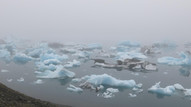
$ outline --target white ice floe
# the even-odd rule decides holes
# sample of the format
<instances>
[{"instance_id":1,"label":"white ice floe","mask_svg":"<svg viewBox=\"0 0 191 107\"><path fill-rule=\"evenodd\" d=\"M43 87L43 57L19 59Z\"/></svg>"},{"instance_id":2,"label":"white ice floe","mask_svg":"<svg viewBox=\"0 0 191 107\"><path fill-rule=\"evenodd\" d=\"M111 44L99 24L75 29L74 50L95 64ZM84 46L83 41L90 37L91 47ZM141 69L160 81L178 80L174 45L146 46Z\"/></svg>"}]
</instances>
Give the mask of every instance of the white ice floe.
<instances>
[{"instance_id":1,"label":"white ice floe","mask_svg":"<svg viewBox=\"0 0 191 107\"><path fill-rule=\"evenodd\" d=\"M12 82L14 80L12 79L7 79L7 82Z\"/></svg>"},{"instance_id":2,"label":"white ice floe","mask_svg":"<svg viewBox=\"0 0 191 107\"><path fill-rule=\"evenodd\" d=\"M64 66L65 68L69 68L76 67L80 66L81 63L79 63L81 62L74 59L73 61L69 62L67 62Z\"/></svg>"},{"instance_id":3,"label":"white ice floe","mask_svg":"<svg viewBox=\"0 0 191 107\"><path fill-rule=\"evenodd\" d=\"M51 65L49 64L57 65L62 63L57 59L47 59L46 61L45 59L43 63L46 65Z\"/></svg>"},{"instance_id":4,"label":"white ice floe","mask_svg":"<svg viewBox=\"0 0 191 107\"><path fill-rule=\"evenodd\" d=\"M107 74L103 74L101 75L95 75L85 76L81 78L81 80L85 80L87 84L88 83L89 83L96 86L101 85L105 86L104 85L115 87L131 88L135 87L136 86L136 82L133 80L123 80L117 79Z\"/></svg>"},{"instance_id":5,"label":"white ice floe","mask_svg":"<svg viewBox=\"0 0 191 107\"><path fill-rule=\"evenodd\" d=\"M106 91L102 94L102 98L103 97L107 99L107 98L111 98L115 96L114 94L119 92L119 90L114 88L107 88Z\"/></svg>"},{"instance_id":6,"label":"white ice floe","mask_svg":"<svg viewBox=\"0 0 191 107\"><path fill-rule=\"evenodd\" d=\"M8 70L2 69L1 72L3 73L10 72Z\"/></svg>"},{"instance_id":7,"label":"white ice floe","mask_svg":"<svg viewBox=\"0 0 191 107\"><path fill-rule=\"evenodd\" d=\"M91 53L86 51L79 51L74 54L73 55L73 56L77 56L79 58L89 58Z\"/></svg>"},{"instance_id":8,"label":"white ice floe","mask_svg":"<svg viewBox=\"0 0 191 107\"><path fill-rule=\"evenodd\" d=\"M132 52L118 52L116 56L116 59L120 60L131 59L135 58L140 59L144 59L148 57L143 54L138 52L130 51Z\"/></svg>"},{"instance_id":9,"label":"white ice floe","mask_svg":"<svg viewBox=\"0 0 191 107\"><path fill-rule=\"evenodd\" d=\"M57 70L52 71L50 70L46 70L42 72L38 72L37 75L38 78L61 78L59 79L69 78L67 77L71 78L75 76L75 73L70 71L66 69L61 65L58 65L56 69Z\"/></svg>"},{"instance_id":10,"label":"white ice floe","mask_svg":"<svg viewBox=\"0 0 191 107\"><path fill-rule=\"evenodd\" d=\"M180 53L180 58L168 57L166 57L158 58L158 63L170 65L177 65L186 66L190 66L191 64L191 56L183 52Z\"/></svg>"},{"instance_id":11,"label":"white ice floe","mask_svg":"<svg viewBox=\"0 0 191 107\"><path fill-rule=\"evenodd\" d=\"M34 84L43 84L44 83L41 79L37 79L39 80L34 81Z\"/></svg>"},{"instance_id":12,"label":"white ice floe","mask_svg":"<svg viewBox=\"0 0 191 107\"><path fill-rule=\"evenodd\" d=\"M80 88L70 84L68 88L66 89L71 92L82 93L83 91L84 90Z\"/></svg>"},{"instance_id":13,"label":"white ice floe","mask_svg":"<svg viewBox=\"0 0 191 107\"><path fill-rule=\"evenodd\" d=\"M124 46L135 47L139 47L141 45L137 42L133 41L123 41L117 45Z\"/></svg>"},{"instance_id":14,"label":"white ice floe","mask_svg":"<svg viewBox=\"0 0 191 107\"><path fill-rule=\"evenodd\" d=\"M135 94L129 93L129 96L133 98L138 96Z\"/></svg>"},{"instance_id":15,"label":"white ice floe","mask_svg":"<svg viewBox=\"0 0 191 107\"><path fill-rule=\"evenodd\" d=\"M24 80L24 78L22 77L16 80L19 82L23 82Z\"/></svg>"},{"instance_id":16,"label":"white ice floe","mask_svg":"<svg viewBox=\"0 0 191 107\"><path fill-rule=\"evenodd\" d=\"M56 59L60 61L67 60L68 58L68 56L66 55L60 55L53 53L44 53L46 54L41 54L40 56L40 60L43 61L52 59Z\"/></svg>"},{"instance_id":17,"label":"white ice floe","mask_svg":"<svg viewBox=\"0 0 191 107\"><path fill-rule=\"evenodd\" d=\"M25 54L21 53L15 53L17 54L13 57L13 61L16 63L20 64L24 64L32 60L33 59Z\"/></svg>"}]
</instances>

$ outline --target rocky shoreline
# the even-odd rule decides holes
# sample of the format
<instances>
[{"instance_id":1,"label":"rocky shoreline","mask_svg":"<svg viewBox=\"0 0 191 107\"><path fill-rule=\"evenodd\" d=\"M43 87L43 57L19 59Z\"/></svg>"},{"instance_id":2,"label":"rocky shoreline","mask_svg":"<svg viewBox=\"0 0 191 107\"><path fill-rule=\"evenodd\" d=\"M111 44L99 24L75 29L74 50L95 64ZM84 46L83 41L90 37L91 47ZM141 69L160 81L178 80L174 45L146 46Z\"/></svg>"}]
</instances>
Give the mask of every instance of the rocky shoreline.
<instances>
[{"instance_id":1,"label":"rocky shoreline","mask_svg":"<svg viewBox=\"0 0 191 107\"><path fill-rule=\"evenodd\" d=\"M35 99L31 97L27 96L23 94L13 90L7 87L1 83L0 84L0 107L71 107L69 106L61 105L50 103L51 102L42 101L39 99Z\"/></svg>"}]
</instances>

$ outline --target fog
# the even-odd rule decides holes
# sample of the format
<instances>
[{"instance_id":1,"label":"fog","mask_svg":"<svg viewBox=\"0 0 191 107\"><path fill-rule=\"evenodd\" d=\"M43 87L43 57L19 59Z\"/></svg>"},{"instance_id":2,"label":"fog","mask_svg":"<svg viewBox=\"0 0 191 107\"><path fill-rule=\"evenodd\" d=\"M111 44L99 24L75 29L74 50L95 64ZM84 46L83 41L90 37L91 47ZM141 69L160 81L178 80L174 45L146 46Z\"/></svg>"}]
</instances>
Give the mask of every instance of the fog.
<instances>
[{"instance_id":1,"label":"fog","mask_svg":"<svg viewBox=\"0 0 191 107\"><path fill-rule=\"evenodd\" d=\"M18 37L35 40L59 41L68 42L89 42L112 43L117 42L121 40L132 40L142 42L151 42L159 40L172 40L178 42L182 42L191 41L191 0L11 0L0 0L0 37L12 35Z\"/></svg>"}]
</instances>

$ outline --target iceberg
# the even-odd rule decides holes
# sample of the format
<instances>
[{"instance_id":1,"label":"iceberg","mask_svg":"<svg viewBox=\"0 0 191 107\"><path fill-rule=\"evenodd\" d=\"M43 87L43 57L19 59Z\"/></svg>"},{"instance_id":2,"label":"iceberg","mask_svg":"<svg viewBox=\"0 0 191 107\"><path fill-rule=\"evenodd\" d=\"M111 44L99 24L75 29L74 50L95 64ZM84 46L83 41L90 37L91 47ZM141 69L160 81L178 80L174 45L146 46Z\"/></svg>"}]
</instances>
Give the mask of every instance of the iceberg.
<instances>
[{"instance_id":1,"label":"iceberg","mask_svg":"<svg viewBox=\"0 0 191 107\"><path fill-rule=\"evenodd\" d=\"M34 81L34 84L43 84L44 83L41 79L37 79L39 80Z\"/></svg>"},{"instance_id":2,"label":"iceberg","mask_svg":"<svg viewBox=\"0 0 191 107\"><path fill-rule=\"evenodd\" d=\"M65 68L69 68L76 67L80 66L81 63L79 63L81 62L74 59L72 62L67 62L64 66Z\"/></svg>"},{"instance_id":3,"label":"iceberg","mask_svg":"<svg viewBox=\"0 0 191 107\"><path fill-rule=\"evenodd\" d=\"M69 56L65 55L60 56L62 55L58 55L54 53L44 53L46 54L41 54L40 56L40 60L43 61L52 59L56 59L60 61L67 60L69 58L67 57Z\"/></svg>"},{"instance_id":4,"label":"iceberg","mask_svg":"<svg viewBox=\"0 0 191 107\"><path fill-rule=\"evenodd\" d=\"M88 75L81 78L81 80L85 80L87 84L88 83L89 83L96 86L102 85L105 86L103 85L114 87L119 87L128 88L132 88L136 86L136 82L133 80L123 80L117 79L107 74L104 74L100 75L92 75L88 76Z\"/></svg>"},{"instance_id":5,"label":"iceberg","mask_svg":"<svg viewBox=\"0 0 191 107\"><path fill-rule=\"evenodd\" d=\"M160 82L157 83L147 90L150 92L163 95L170 96L175 93L175 87L173 85L165 87L166 88L161 88L160 86Z\"/></svg>"},{"instance_id":6,"label":"iceberg","mask_svg":"<svg viewBox=\"0 0 191 107\"><path fill-rule=\"evenodd\" d=\"M10 62L11 60L11 53L8 51L4 49L1 50L0 48L0 59L4 60L6 62Z\"/></svg>"},{"instance_id":7,"label":"iceberg","mask_svg":"<svg viewBox=\"0 0 191 107\"><path fill-rule=\"evenodd\" d=\"M79 51L74 54L73 55L78 57L79 58L89 58L90 56L90 52L84 51Z\"/></svg>"},{"instance_id":8,"label":"iceberg","mask_svg":"<svg viewBox=\"0 0 191 107\"><path fill-rule=\"evenodd\" d=\"M55 71L47 70L46 70L42 72L36 72L37 74L37 78L60 78L58 79L72 78L75 76L75 73L72 72L66 69L61 65L58 65L56 70Z\"/></svg>"},{"instance_id":9,"label":"iceberg","mask_svg":"<svg viewBox=\"0 0 191 107\"><path fill-rule=\"evenodd\" d=\"M24 78L22 77L16 80L19 82L23 82L24 80Z\"/></svg>"},{"instance_id":10,"label":"iceberg","mask_svg":"<svg viewBox=\"0 0 191 107\"><path fill-rule=\"evenodd\" d=\"M87 47L84 48L84 50L91 51L97 49L102 49L102 45L97 43L91 43L93 44L88 44Z\"/></svg>"},{"instance_id":11,"label":"iceberg","mask_svg":"<svg viewBox=\"0 0 191 107\"><path fill-rule=\"evenodd\" d=\"M132 51L133 52L118 52L116 56L117 61L118 60L122 60L122 61L126 59L134 59L132 58L141 59L145 59L148 57L144 55L144 54Z\"/></svg>"},{"instance_id":12,"label":"iceberg","mask_svg":"<svg viewBox=\"0 0 191 107\"><path fill-rule=\"evenodd\" d=\"M66 89L71 92L82 93L83 91L84 90L80 88L70 84L68 88Z\"/></svg>"},{"instance_id":13,"label":"iceberg","mask_svg":"<svg viewBox=\"0 0 191 107\"><path fill-rule=\"evenodd\" d=\"M140 47L140 44L138 42L132 41L123 41L117 45L122 46L135 47Z\"/></svg>"},{"instance_id":14,"label":"iceberg","mask_svg":"<svg viewBox=\"0 0 191 107\"><path fill-rule=\"evenodd\" d=\"M3 73L10 72L8 70L2 69L1 72Z\"/></svg>"},{"instance_id":15,"label":"iceberg","mask_svg":"<svg viewBox=\"0 0 191 107\"><path fill-rule=\"evenodd\" d=\"M112 88L108 88L107 87L106 92L103 93L102 96L107 99L110 98L114 97L115 96L114 93L118 93L120 91L117 89Z\"/></svg>"},{"instance_id":16,"label":"iceberg","mask_svg":"<svg viewBox=\"0 0 191 107\"><path fill-rule=\"evenodd\" d=\"M170 65L177 65L186 66L190 66L191 64L191 56L183 52L181 52L180 55L181 58L167 57L158 58L158 63Z\"/></svg>"},{"instance_id":17,"label":"iceberg","mask_svg":"<svg viewBox=\"0 0 191 107\"><path fill-rule=\"evenodd\" d=\"M129 96L133 98L138 96L135 94L129 93Z\"/></svg>"},{"instance_id":18,"label":"iceberg","mask_svg":"<svg viewBox=\"0 0 191 107\"><path fill-rule=\"evenodd\" d=\"M7 79L7 82L12 82L14 80L12 79Z\"/></svg>"},{"instance_id":19,"label":"iceberg","mask_svg":"<svg viewBox=\"0 0 191 107\"><path fill-rule=\"evenodd\" d=\"M63 48L59 51L65 54L75 54L78 50L70 48Z\"/></svg>"},{"instance_id":20,"label":"iceberg","mask_svg":"<svg viewBox=\"0 0 191 107\"><path fill-rule=\"evenodd\" d=\"M46 61L45 59L43 63L46 65L51 65L49 64L56 65L61 64L61 62L57 59L47 59Z\"/></svg>"},{"instance_id":21,"label":"iceberg","mask_svg":"<svg viewBox=\"0 0 191 107\"><path fill-rule=\"evenodd\" d=\"M175 43L171 41L160 41L153 43L153 47L162 48L170 48L168 47L173 48L177 47L176 43Z\"/></svg>"},{"instance_id":22,"label":"iceberg","mask_svg":"<svg viewBox=\"0 0 191 107\"><path fill-rule=\"evenodd\" d=\"M17 53L13 58L13 61L18 64L25 64L33 59L25 54L21 53Z\"/></svg>"}]
</instances>

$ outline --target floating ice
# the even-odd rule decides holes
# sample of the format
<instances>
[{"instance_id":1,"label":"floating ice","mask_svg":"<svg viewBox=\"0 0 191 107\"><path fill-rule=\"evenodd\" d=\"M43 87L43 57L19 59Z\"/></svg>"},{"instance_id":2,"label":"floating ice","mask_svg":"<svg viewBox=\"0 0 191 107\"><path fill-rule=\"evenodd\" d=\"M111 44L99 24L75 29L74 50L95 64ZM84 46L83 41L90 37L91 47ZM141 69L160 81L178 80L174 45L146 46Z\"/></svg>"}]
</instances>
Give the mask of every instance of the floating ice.
<instances>
[{"instance_id":1,"label":"floating ice","mask_svg":"<svg viewBox=\"0 0 191 107\"><path fill-rule=\"evenodd\" d=\"M24 80L24 78L22 77L16 80L19 82L23 82Z\"/></svg>"},{"instance_id":2,"label":"floating ice","mask_svg":"<svg viewBox=\"0 0 191 107\"><path fill-rule=\"evenodd\" d=\"M10 62L11 60L11 56L10 52L4 49L0 49L0 59L5 60L3 61Z\"/></svg>"},{"instance_id":3,"label":"floating ice","mask_svg":"<svg viewBox=\"0 0 191 107\"><path fill-rule=\"evenodd\" d=\"M133 98L138 96L135 94L129 93L129 96Z\"/></svg>"},{"instance_id":4,"label":"floating ice","mask_svg":"<svg viewBox=\"0 0 191 107\"><path fill-rule=\"evenodd\" d=\"M40 59L42 61L53 59L56 59L60 61L67 60L69 58L67 57L69 56L65 55L60 56L62 55L58 55L54 53L44 53L46 54L41 54Z\"/></svg>"},{"instance_id":5,"label":"floating ice","mask_svg":"<svg viewBox=\"0 0 191 107\"><path fill-rule=\"evenodd\" d=\"M2 73L9 72L8 70L2 69L1 71Z\"/></svg>"},{"instance_id":6,"label":"floating ice","mask_svg":"<svg viewBox=\"0 0 191 107\"><path fill-rule=\"evenodd\" d=\"M91 43L93 44L88 44L86 48L85 46L85 50L91 50L89 51L96 49L102 49L102 45L97 43Z\"/></svg>"},{"instance_id":7,"label":"floating ice","mask_svg":"<svg viewBox=\"0 0 191 107\"><path fill-rule=\"evenodd\" d=\"M69 68L76 67L80 66L81 63L79 63L81 62L74 59L72 62L67 62L64 66L65 68Z\"/></svg>"},{"instance_id":8,"label":"floating ice","mask_svg":"<svg viewBox=\"0 0 191 107\"><path fill-rule=\"evenodd\" d=\"M60 50L62 53L67 54L75 54L78 50L70 48L64 48Z\"/></svg>"},{"instance_id":9,"label":"floating ice","mask_svg":"<svg viewBox=\"0 0 191 107\"><path fill-rule=\"evenodd\" d=\"M175 84L174 85L175 89L180 90L185 90L183 86L177 83Z\"/></svg>"},{"instance_id":10,"label":"floating ice","mask_svg":"<svg viewBox=\"0 0 191 107\"><path fill-rule=\"evenodd\" d=\"M125 46L134 47L139 47L141 45L137 42L133 41L123 41L117 45L121 46Z\"/></svg>"},{"instance_id":11,"label":"floating ice","mask_svg":"<svg viewBox=\"0 0 191 107\"><path fill-rule=\"evenodd\" d=\"M43 84L44 83L41 79L37 79L39 80L34 81L34 84Z\"/></svg>"},{"instance_id":12,"label":"floating ice","mask_svg":"<svg viewBox=\"0 0 191 107\"><path fill-rule=\"evenodd\" d=\"M122 61L126 59L131 59L135 58L140 59L144 59L148 57L146 56L141 53L136 52L132 51L133 52L118 52L116 58L118 60L122 60Z\"/></svg>"},{"instance_id":13,"label":"floating ice","mask_svg":"<svg viewBox=\"0 0 191 107\"><path fill-rule=\"evenodd\" d=\"M25 54L21 53L17 53L13 58L13 61L16 63L20 64L24 64L32 60L33 59Z\"/></svg>"},{"instance_id":14,"label":"floating ice","mask_svg":"<svg viewBox=\"0 0 191 107\"><path fill-rule=\"evenodd\" d=\"M85 80L87 80L85 81L91 84L96 86L101 85L105 85L115 87L131 88L135 87L136 86L136 82L133 80L120 80L113 77L107 74L103 74L101 75L97 75L85 76L80 79Z\"/></svg>"},{"instance_id":15,"label":"floating ice","mask_svg":"<svg viewBox=\"0 0 191 107\"><path fill-rule=\"evenodd\" d=\"M38 72L37 74L37 78L61 78L59 79L69 78L67 77L71 78L75 76L75 73L72 72L64 68L63 67L62 65L58 65L55 71L47 70L46 70L42 72Z\"/></svg>"},{"instance_id":16,"label":"floating ice","mask_svg":"<svg viewBox=\"0 0 191 107\"><path fill-rule=\"evenodd\" d=\"M191 56L190 56L187 54L183 52L181 52L180 55L181 58L167 57L158 58L158 63L172 65L177 65L186 66L190 66L191 64Z\"/></svg>"},{"instance_id":17,"label":"floating ice","mask_svg":"<svg viewBox=\"0 0 191 107\"><path fill-rule=\"evenodd\" d=\"M106 92L105 92L101 95L105 98L111 98L115 96L114 93L118 93L120 91L117 89L112 88L108 88L107 87Z\"/></svg>"},{"instance_id":18,"label":"floating ice","mask_svg":"<svg viewBox=\"0 0 191 107\"><path fill-rule=\"evenodd\" d=\"M12 82L14 80L12 79L7 79L7 82Z\"/></svg>"},{"instance_id":19,"label":"floating ice","mask_svg":"<svg viewBox=\"0 0 191 107\"><path fill-rule=\"evenodd\" d=\"M82 93L83 91L84 90L80 88L70 84L68 88L66 89L71 92Z\"/></svg>"},{"instance_id":20,"label":"floating ice","mask_svg":"<svg viewBox=\"0 0 191 107\"><path fill-rule=\"evenodd\" d=\"M153 93L165 95L169 96L173 94L174 94L175 90L175 87L173 86L168 86L164 88L161 88L160 86L160 82L157 83L150 88L149 87L148 91Z\"/></svg>"},{"instance_id":21,"label":"floating ice","mask_svg":"<svg viewBox=\"0 0 191 107\"><path fill-rule=\"evenodd\" d=\"M168 48L170 47L174 48L178 46L173 42L171 41L161 41L153 43L153 46L159 48Z\"/></svg>"},{"instance_id":22,"label":"floating ice","mask_svg":"<svg viewBox=\"0 0 191 107\"><path fill-rule=\"evenodd\" d=\"M76 53L72 55L79 57L77 58L89 58L90 56L90 52L84 51L79 51Z\"/></svg>"},{"instance_id":23,"label":"floating ice","mask_svg":"<svg viewBox=\"0 0 191 107\"><path fill-rule=\"evenodd\" d=\"M44 64L47 65L51 65L49 64L57 65L62 63L57 59L46 59L48 60L44 60Z\"/></svg>"}]
</instances>

